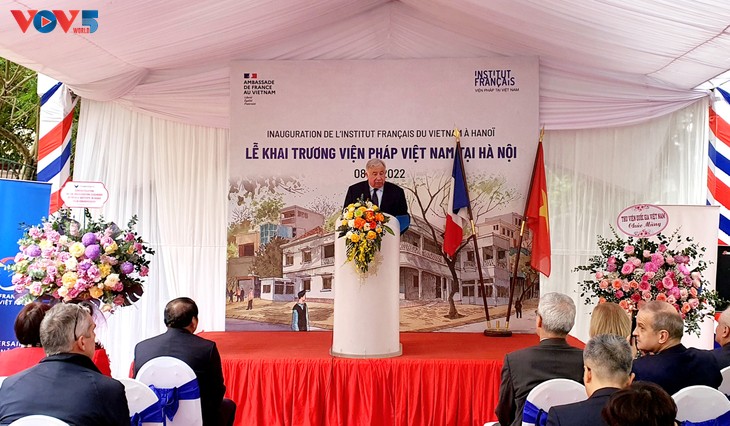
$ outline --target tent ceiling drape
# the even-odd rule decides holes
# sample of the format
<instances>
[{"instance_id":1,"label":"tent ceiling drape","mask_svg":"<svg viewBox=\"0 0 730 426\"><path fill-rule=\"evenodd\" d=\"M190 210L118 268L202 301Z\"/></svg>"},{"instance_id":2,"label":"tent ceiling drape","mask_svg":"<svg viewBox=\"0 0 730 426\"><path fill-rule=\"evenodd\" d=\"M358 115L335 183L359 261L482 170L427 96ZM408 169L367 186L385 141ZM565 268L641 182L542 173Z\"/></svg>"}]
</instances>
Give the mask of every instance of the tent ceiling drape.
<instances>
[{"instance_id":1,"label":"tent ceiling drape","mask_svg":"<svg viewBox=\"0 0 730 426\"><path fill-rule=\"evenodd\" d=\"M213 127L228 128L228 64L233 60L374 59L500 56L539 56L541 61L541 117L549 129L591 128L630 124L663 115L688 105L706 94L691 89L730 68L730 36L730 10L723 0L676 2L648 0L557 0L543 3L526 0L499 0L484 2L469 0L315 0L311 1L223 0L208 2L181 0L171 4L138 0L82 4L68 0L54 1L53 9L99 9L98 30L90 34L65 33L59 28L45 35L31 27L23 34L10 13L0 14L0 55L69 84L82 97L102 101L114 100L139 111L172 120ZM50 8L44 1L2 1L4 11ZM80 16L73 26L80 26Z\"/></svg>"}]
</instances>

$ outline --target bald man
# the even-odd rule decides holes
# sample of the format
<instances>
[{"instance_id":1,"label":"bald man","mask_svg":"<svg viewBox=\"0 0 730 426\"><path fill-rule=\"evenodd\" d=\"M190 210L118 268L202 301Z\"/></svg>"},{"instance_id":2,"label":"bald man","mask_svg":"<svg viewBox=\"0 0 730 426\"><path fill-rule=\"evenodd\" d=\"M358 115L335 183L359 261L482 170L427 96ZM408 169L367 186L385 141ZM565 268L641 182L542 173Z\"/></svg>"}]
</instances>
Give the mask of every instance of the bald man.
<instances>
[{"instance_id":1,"label":"bald man","mask_svg":"<svg viewBox=\"0 0 730 426\"><path fill-rule=\"evenodd\" d=\"M636 318L637 324L633 334L636 338L638 349L646 353L651 353L655 355L646 355L636 360L633 364L633 372L637 381L649 381L657 384L671 395L683 388L694 385L705 385L717 389L722 381L719 366L714 356L710 352L692 348L687 348L681 344L684 325L682 317L672 305L662 301L649 301L639 311Z\"/></svg>"},{"instance_id":2,"label":"bald man","mask_svg":"<svg viewBox=\"0 0 730 426\"><path fill-rule=\"evenodd\" d=\"M718 320L718 324L716 330L716 335L715 340L721 347L714 350L712 352L716 359L721 369L730 366L730 308L721 314Z\"/></svg>"}]
</instances>

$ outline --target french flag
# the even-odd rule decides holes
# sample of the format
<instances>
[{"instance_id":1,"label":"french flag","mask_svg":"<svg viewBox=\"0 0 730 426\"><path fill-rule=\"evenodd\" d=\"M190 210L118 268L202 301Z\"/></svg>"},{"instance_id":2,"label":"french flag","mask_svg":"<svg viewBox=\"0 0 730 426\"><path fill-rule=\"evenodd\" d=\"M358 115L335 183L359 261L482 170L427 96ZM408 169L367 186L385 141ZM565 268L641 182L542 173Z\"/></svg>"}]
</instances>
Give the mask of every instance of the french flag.
<instances>
[{"instance_id":1,"label":"french flag","mask_svg":"<svg viewBox=\"0 0 730 426\"><path fill-rule=\"evenodd\" d=\"M63 203L60 196L60 191L64 184L70 180L71 132L74 114L75 101L71 97L70 90L63 84L42 74L38 74L37 90L41 100L39 132L37 177L38 181L51 183L51 199L48 213L53 214L62 207Z\"/></svg>"},{"instance_id":2,"label":"french flag","mask_svg":"<svg viewBox=\"0 0 730 426\"><path fill-rule=\"evenodd\" d=\"M452 258L463 239L463 229L465 221L468 221L468 213L469 199L463 171L463 162L461 152L460 143L457 142L452 172L451 186L451 190L446 218L446 223L443 246L443 252Z\"/></svg>"}]
</instances>

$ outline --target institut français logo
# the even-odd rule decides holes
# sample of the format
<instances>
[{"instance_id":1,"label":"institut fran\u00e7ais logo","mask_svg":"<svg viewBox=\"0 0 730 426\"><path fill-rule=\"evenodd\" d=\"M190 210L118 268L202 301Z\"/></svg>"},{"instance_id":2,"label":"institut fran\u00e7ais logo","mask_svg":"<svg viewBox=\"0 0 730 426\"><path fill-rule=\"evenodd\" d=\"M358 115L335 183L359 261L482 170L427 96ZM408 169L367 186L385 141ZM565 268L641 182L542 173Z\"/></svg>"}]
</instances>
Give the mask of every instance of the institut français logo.
<instances>
[{"instance_id":1,"label":"institut fran\u00e7ais logo","mask_svg":"<svg viewBox=\"0 0 730 426\"><path fill-rule=\"evenodd\" d=\"M478 69L473 71L475 92L480 93L509 92L519 92L519 88L518 79L515 72L511 69Z\"/></svg>"},{"instance_id":2,"label":"institut fran\u00e7ais logo","mask_svg":"<svg viewBox=\"0 0 730 426\"><path fill-rule=\"evenodd\" d=\"M98 19L99 15L98 10L72 10L10 10L22 32L25 34L32 24L36 31L43 33L50 33L59 28L65 33L86 34L94 33L99 28ZM80 14L80 26L78 25L79 21Z\"/></svg>"}]
</instances>

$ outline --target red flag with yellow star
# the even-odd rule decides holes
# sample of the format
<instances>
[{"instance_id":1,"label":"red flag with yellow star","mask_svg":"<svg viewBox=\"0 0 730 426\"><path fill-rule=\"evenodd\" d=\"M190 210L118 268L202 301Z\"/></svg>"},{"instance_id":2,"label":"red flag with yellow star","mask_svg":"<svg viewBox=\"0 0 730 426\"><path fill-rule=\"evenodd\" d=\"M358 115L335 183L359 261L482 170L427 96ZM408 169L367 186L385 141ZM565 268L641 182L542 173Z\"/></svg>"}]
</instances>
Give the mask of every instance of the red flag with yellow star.
<instances>
[{"instance_id":1,"label":"red flag with yellow star","mask_svg":"<svg viewBox=\"0 0 730 426\"><path fill-rule=\"evenodd\" d=\"M532 232L532 253L530 262L532 267L546 276L549 276L551 271L551 252L549 228L547 189L544 166L544 161L542 141L539 141L538 146L532 179L531 188L527 204L526 213L526 221L527 225Z\"/></svg>"}]
</instances>

